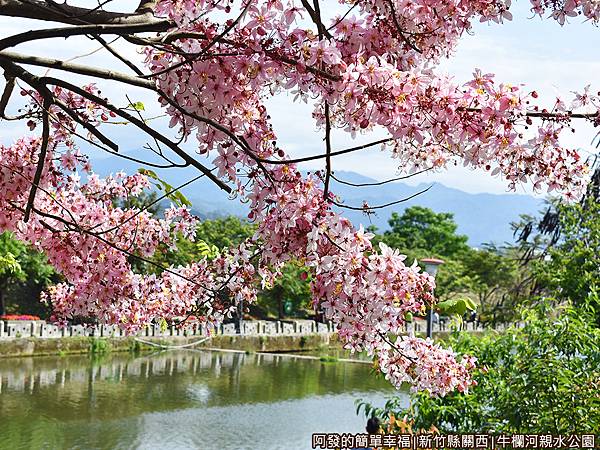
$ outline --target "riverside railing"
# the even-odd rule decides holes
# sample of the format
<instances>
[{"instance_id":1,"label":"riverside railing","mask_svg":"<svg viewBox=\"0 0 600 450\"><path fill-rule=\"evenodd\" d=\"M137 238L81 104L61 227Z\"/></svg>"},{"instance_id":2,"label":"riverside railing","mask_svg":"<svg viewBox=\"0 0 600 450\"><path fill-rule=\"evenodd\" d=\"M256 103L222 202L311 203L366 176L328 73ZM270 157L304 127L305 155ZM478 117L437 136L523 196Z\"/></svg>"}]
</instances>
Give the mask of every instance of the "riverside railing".
<instances>
[{"instance_id":1,"label":"riverside railing","mask_svg":"<svg viewBox=\"0 0 600 450\"><path fill-rule=\"evenodd\" d=\"M332 323L319 323L309 320L296 320L292 321L243 321L239 334L234 323L217 326L195 323L191 323L181 326L162 327L158 325L149 326L133 335L137 337L176 337L218 335L303 335L319 333L331 333L335 331ZM45 339L88 336L93 337L106 337L114 338L130 336L116 325L69 325L62 327L43 321L0 321L0 339L37 338Z\"/></svg>"},{"instance_id":2,"label":"riverside railing","mask_svg":"<svg viewBox=\"0 0 600 450\"><path fill-rule=\"evenodd\" d=\"M336 332L335 327L331 322L320 323L310 320L270 321L254 321L244 320L239 334L234 323L217 326L193 323L178 327L173 326L165 328L158 325L149 326L134 336L141 337L159 337L221 335L303 335ZM43 321L0 321L0 339L37 338L46 339L83 336L100 337L124 337L129 336L117 326L111 325L70 325L62 327ZM493 326L485 324L472 322L464 322L461 326L464 331L482 331L489 329L504 330L509 324L497 324ZM426 333L426 323L422 320L416 320L406 326L405 333ZM446 322L433 323L433 332L449 332L453 329L451 324Z\"/></svg>"}]
</instances>

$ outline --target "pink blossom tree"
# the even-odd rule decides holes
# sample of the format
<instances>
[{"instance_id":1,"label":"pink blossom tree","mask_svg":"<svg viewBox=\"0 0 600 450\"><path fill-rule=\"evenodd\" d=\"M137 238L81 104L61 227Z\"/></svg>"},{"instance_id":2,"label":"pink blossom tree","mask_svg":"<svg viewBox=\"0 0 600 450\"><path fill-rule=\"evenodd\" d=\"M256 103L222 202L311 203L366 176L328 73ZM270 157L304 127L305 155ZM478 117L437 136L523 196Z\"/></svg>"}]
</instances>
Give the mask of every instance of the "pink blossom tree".
<instances>
[{"instance_id":1,"label":"pink blossom tree","mask_svg":"<svg viewBox=\"0 0 600 450\"><path fill-rule=\"evenodd\" d=\"M474 21L511 21L510 0L370 0L340 1L344 13L326 20L320 0L144 0L131 12L109 12L111 0L100 1L89 9L52 1L0 0L0 15L49 22L35 30L0 38L0 63L6 82L0 102L0 119L21 123L33 133L0 146L0 230L10 230L45 253L66 280L46 293L59 323L80 315L135 331L158 319L173 322L192 315L215 323L231 312L237 300L254 301L258 279L263 287L272 284L286 260L297 259L311 272L313 304L336 324L341 341L350 349L370 353L393 385L408 383L437 395L469 388L473 358L457 356L430 341L401 335L407 316L433 305L434 280L389 247L372 248L371 236L334 211L333 206L371 212L378 206L345 204L329 190L334 157L381 145L407 174L439 170L456 161L503 177L511 188L528 181L538 190L558 191L571 199L581 195L589 169L576 150L561 146L561 135L577 119L598 122L599 98L586 89L571 99L558 99L551 105L538 104L536 91L495 81L493 75L475 71L472 79L460 84L435 69L441 60L449 56ZM145 208L120 208L115 200L138 195L150 186L147 176L118 174L103 180L93 173L86 155L94 147L131 160L108 130L113 122L127 123L149 139L148 152L161 160L134 160L149 167L195 167L199 176L250 204L249 219L259 224L255 236L238 247L184 267L162 267L159 276L134 273L130 258L147 260L162 244L176 247L179 234L193 239L196 220L184 206L172 206L162 219L153 218ZM314 101L313 118L325 137L322 153L294 160L278 145L266 101L282 92L292 93L298 101ZM14 52L16 47L53 38L90 39L128 71ZM170 120L171 133L156 130L133 102L123 106L103 95L96 84L74 83L72 74L120 84L123 89L149 90ZM531 12L565 23L567 18L580 15L596 24L600 16L600 5L590 0L531 0ZM388 137L351 148L333 149L331 135L334 128L356 135L384 129ZM320 159L324 170L304 177L295 164ZM123 55L121 43L138 46L143 56L137 61ZM32 71L35 66L59 72L63 77ZM192 141L198 156L183 148ZM88 172L83 183L78 173Z\"/></svg>"}]
</instances>

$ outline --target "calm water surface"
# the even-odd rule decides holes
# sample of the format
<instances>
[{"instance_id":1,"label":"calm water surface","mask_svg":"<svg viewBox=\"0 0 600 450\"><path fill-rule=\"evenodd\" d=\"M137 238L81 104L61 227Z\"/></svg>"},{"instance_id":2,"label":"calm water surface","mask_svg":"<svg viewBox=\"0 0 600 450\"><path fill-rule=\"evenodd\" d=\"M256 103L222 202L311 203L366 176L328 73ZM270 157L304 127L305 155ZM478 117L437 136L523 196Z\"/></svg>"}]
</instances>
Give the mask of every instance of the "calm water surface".
<instances>
[{"instance_id":1,"label":"calm water surface","mask_svg":"<svg viewBox=\"0 0 600 450\"><path fill-rule=\"evenodd\" d=\"M311 449L311 434L317 432L363 432L365 420L355 413L354 401L359 397L380 405L395 392L388 383L371 375L369 365L354 363L327 363L276 355L202 352L198 351L170 351L134 357L128 354L110 354L100 359L80 356L26 358L7 358L0 360L0 449L161 449L242 450Z\"/></svg>"}]
</instances>

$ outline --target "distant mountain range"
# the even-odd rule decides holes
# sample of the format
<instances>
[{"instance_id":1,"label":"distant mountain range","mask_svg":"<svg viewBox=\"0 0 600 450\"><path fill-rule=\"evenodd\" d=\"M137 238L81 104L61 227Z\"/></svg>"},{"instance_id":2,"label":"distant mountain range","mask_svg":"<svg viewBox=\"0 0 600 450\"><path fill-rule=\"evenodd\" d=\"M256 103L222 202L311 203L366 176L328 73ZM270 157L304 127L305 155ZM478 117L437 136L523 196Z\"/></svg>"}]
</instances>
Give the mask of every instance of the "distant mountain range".
<instances>
[{"instance_id":1,"label":"distant mountain range","mask_svg":"<svg viewBox=\"0 0 600 450\"><path fill-rule=\"evenodd\" d=\"M469 236L469 244L476 247L489 242L500 244L513 241L510 223L519 219L520 214L536 214L542 207L543 200L531 196L514 194L472 194L436 183L430 190L408 201L380 210L374 215L367 216L359 211L342 210L341 212L357 226L362 223L365 227L372 224L382 231L389 228L387 222L392 212L402 212L406 207L418 205L430 208L437 212L452 212L458 227L458 232ZM183 194L192 202L195 214L203 218L211 218L227 215L246 216L248 212L247 206L238 200L229 200L227 194L205 179L201 179L182 189ZM346 205L361 206L365 201L372 206L384 204L408 197L426 188L427 184L412 186L399 182L390 183L379 186L355 187L341 184L332 179L331 190L341 198ZM103 177L121 170L129 174L135 173L140 165L123 159L110 158L92 160L94 171ZM162 179L175 187L198 175L195 168L154 170ZM351 183L372 183L378 181L353 172L336 171L336 177Z\"/></svg>"}]
</instances>

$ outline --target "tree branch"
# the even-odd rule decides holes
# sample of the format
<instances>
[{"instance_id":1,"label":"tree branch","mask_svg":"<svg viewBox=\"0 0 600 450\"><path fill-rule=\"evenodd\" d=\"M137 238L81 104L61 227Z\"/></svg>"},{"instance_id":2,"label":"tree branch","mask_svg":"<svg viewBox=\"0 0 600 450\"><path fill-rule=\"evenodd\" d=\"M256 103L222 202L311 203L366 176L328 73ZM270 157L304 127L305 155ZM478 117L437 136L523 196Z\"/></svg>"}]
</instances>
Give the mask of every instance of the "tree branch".
<instances>
[{"instance_id":1,"label":"tree branch","mask_svg":"<svg viewBox=\"0 0 600 450\"><path fill-rule=\"evenodd\" d=\"M95 127L84 120L80 118L76 111L71 108L62 102L55 100L55 104L60 107L63 111L84 128L92 135L96 137L99 141L111 149L112 151L117 152L119 151L119 146L113 141L106 136Z\"/></svg>"},{"instance_id":2,"label":"tree branch","mask_svg":"<svg viewBox=\"0 0 600 450\"><path fill-rule=\"evenodd\" d=\"M135 14L139 14L152 13L157 2L157 0L141 0L138 6L135 11Z\"/></svg>"},{"instance_id":3,"label":"tree branch","mask_svg":"<svg viewBox=\"0 0 600 450\"><path fill-rule=\"evenodd\" d=\"M330 32L326 29L321 20L320 15L308 2L307 0L301 0L302 4L306 10L317 27L318 33L323 35L330 39L334 39ZM318 3L315 3L315 5L318 9Z\"/></svg>"},{"instance_id":4,"label":"tree branch","mask_svg":"<svg viewBox=\"0 0 600 450\"><path fill-rule=\"evenodd\" d=\"M169 23L169 28L173 26L169 21L155 18L152 12L146 9L152 2L143 0L135 13L125 13L111 12L96 8L92 9L78 7L69 5L65 3L57 5L47 1L21 0L0 0L0 15L55 22L75 25L88 24L118 24L127 25L148 24L153 21L155 25ZM147 30L150 31L165 31L163 30ZM81 18L85 16L85 20Z\"/></svg>"},{"instance_id":5,"label":"tree branch","mask_svg":"<svg viewBox=\"0 0 600 450\"><path fill-rule=\"evenodd\" d=\"M176 144L159 132L150 127L143 121L123 110L116 107L107 101L81 88L66 81L51 77L37 77L6 58L0 57L0 65L11 74L22 79L35 89L39 91L44 98L53 99L53 93L48 89L47 85L59 86L83 97L112 112L130 122L150 136L163 143L186 162L199 170L224 191L231 193L232 189L216 176L205 166L189 155Z\"/></svg>"},{"instance_id":6,"label":"tree branch","mask_svg":"<svg viewBox=\"0 0 600 450\"><path fill-rule=\"evenodd\" d=\"M5 113L8 102L9 101L15 86L15 77L9 75L5 73L4 76L6 80L5 87L1 98L0 99L0 118L7 118Z\"/></svg>"},{"instance_id":7,"label":"tree branch","mask_svg":"<svg viewBox=\"0 0 600 450\"><path fill-rule=\"evenodd\" d=\"M324 186L323 196L325 201L329 200L328 199L329 193L329 186L331 174L331 128L330 115L329 104L326 99L324 108L325 120L325 132L326 154L326 166Z\"/></svg>"},{"instance_id":8,"label":"tree branch","mask_svg":"<svg viewBox=\"0 0 600 450\"><path fill-rule=\"evenodd\" d=\"M146 32L159 32L168 30L173 26L170 22L162 20L135 24L93 25L80 25L72 27L56 28L38 30L34 30L10 36L0 40L0 51L23 43L41 39L45 39L86 35L115 34L119 35ZM0 8L0 16L3 12Z\"/></svg>"},{"instance_id":9,"label":"tree branch","mask_svg":"<svg viewBox=\"0 0 600 450\"><path fill-rule=\"evenodd\" d=\"M129 60L116 51L108 42L99 35L96 34L91 36L96 40L110 53L125 64L139 76L143 76L144 74L138 67Z\"/></svg>"},{"instance_id":10,"label":"tree branch","mask_svg":"<svg viewBox=\"0 0 600 450\"><path fill-rule=\"evenodd\" d=\"M50 131L49 118L49 109L52 103L52 98L45 98L43 105L43 124L42 139L38 162L24 214L24 218L23 220L26 224L29 220L34 203L38 185L39 185L43 171L49 143L49 135Z\"/></svg>"},{"instance_id":11,"label":"tree branch","mask_svg":"<svg viewBox=\"0 0 600 450\"><path fill-rule=\"evenodd\" d=\"M157 139L169 148L186 162L199 170L203 173L223 190L228 193L232 193L232 189L216 176L206 167L188 154L175 143L157 131L150 127L141 120L125 111L116 107L105 100L84 90L77 86L62 80L50 77L44 77L43 80L49 84L62 87L75 93L103 107L130 122L150 136Z\"/></svg>"},{"instance_id":12,"label":"tree branch","mask_svg":"<svg viewBox=\"0 0 600 450\"><path fill-rule=\"evenodd\" d=\"M376 206L370 206L366 203L361 207L348 206L338 202L334 201L333 200L333 204L339 207L347 209L352 210L367 212L371 212L376 209L381 209L401 203L409 200L428 191L434 185L432 185L412 195L405 198L384 204Z\"/></svg>"},{"instance_id":13,"label":"tree branch","mask_svg":"<svg viewBox=\"0 0 600 450\"><path fill-rule=\"evenodd\" d=\"M51 68L59 70L66 71L83 75L116 81L147 89L155 90L155 83L151 81L111 70L96 68L84 65L66 62L58 59L50 58L46 58L21 54L7 51L0 51L0 56L8 59L14 62L25 64Z\"/></svg>"},{"instance_id":14,"label":"tree branch","mask_svg":"<svg viewBox=\"0 0 600 450\"><path fill-rule=\"evenodd\" d=\"M354 183L345 181L338 178L334 175L333 171L330 177L341 184L355 187L380 186L381 185L410 178L434 169L432 168L427 168L407 175L385 180L384 181L368 183Z\"/></svg>"},{"instance_id":15,"label":"tree branch","mask_svg":"<svg viewBox=\"0 0 600 450\"><path fill-rule=\"evenodd\" d=\"M285 160L278 160L260 159L261 162L269 164L284 165L305 162L325 158L327 157L327 153L323 154L319 154L300 158ZM329 155L332 156L336 156L362 150L376 145L383 144L393 141L393 138L386 138L366 144L341 150L331 152Z\"/></svg>"}]
</instances>

